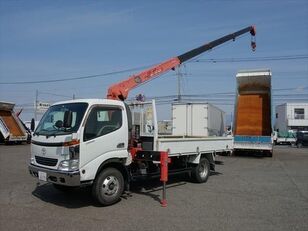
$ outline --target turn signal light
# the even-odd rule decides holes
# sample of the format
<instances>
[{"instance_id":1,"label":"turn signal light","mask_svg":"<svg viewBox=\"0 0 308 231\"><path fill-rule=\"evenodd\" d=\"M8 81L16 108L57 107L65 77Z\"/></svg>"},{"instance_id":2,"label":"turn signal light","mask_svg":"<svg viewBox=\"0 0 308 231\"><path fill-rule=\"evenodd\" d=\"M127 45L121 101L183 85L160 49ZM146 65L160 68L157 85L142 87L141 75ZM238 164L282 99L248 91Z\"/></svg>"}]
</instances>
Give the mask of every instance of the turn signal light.
<instances>
[{"instance_id":1,"label":"turn signal light","mask_svg":"<svg viewBox=\"0 0 308 231\"><path fill-rule=\"evenodd\" d=\"M63 143L63 147L64 146L68 147L67 146L79 145L80 144L80 140L73 139L73 140L66 142Z\"/></svg>"}]
</instances>

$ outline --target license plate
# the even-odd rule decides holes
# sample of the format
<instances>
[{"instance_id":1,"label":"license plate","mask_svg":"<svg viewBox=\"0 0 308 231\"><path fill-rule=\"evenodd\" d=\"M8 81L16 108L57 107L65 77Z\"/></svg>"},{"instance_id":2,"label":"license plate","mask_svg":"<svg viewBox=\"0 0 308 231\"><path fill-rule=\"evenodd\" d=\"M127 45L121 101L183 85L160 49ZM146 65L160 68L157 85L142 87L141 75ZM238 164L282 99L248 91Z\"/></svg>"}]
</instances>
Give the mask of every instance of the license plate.
<instances>
[{"instance_id":1,"label":"license plate","mask_svg":"<svg viewBox=\"0 0 308 231\"><path fill-rule=\"evenodd\" d=\"M44 172L38 171L38 176L39 180L43 181L47 181L47 174Z\"/></svg>"}]
</instances>

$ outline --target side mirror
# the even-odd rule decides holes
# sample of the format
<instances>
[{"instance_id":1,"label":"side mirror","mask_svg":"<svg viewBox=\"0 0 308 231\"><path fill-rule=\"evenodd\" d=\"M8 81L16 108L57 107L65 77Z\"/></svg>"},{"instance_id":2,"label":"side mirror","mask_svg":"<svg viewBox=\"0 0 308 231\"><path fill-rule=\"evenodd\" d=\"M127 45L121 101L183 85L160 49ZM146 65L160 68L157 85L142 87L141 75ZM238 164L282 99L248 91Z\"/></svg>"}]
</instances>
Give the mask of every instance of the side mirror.
<instances>
[{"instance_id":1,"label":"side mirror","mask_svg":"<svg viewBox=\"0 0 308 231\"><path fill-rule=\"evenodd\" d=\"M35 130L35 121L33 117L31 120L31 123L30 128L32 132Z\"/></svg>"},{"instance_id":2,"label":"side mirror","mask_svg":"<svg viewBox=\"0 0 308 231\"><path fill-rule=\"evenodd\" d=\"M65 111L64 115L63 126L65 128L70 128L72 124L72 111Z\"/></svg>"}]
</instances>

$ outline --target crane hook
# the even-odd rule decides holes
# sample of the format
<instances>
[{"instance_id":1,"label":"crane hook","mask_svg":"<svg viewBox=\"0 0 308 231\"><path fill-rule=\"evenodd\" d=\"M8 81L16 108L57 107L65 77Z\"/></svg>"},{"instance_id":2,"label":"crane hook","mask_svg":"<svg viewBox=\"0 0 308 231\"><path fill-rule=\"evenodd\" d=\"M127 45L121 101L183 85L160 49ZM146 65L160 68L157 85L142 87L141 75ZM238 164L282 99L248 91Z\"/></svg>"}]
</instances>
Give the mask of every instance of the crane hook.
<instances>
[{"instance_id":1,"label":"crane hook","mask_svg":"<svg viewBox=\"0 0 308 231\"><path fill-rule=\"evenodd\" d=\"M251 41L251 45L252 51L255 51L256 49L256 42L255 41Z\"/></svg>"},{"instance_id":2,"label":"crane hook","mask_svg":"<svg viewBox=\"0 0 308 231\"><path fill-rule=\"evenodd\" d=\"M252 26L252 29L250 30L251 38L251 45L252 51L255 51L256 49L256 40L255 36L256 34L256 30L255 26Z\"/></svg>"}]
</instances>

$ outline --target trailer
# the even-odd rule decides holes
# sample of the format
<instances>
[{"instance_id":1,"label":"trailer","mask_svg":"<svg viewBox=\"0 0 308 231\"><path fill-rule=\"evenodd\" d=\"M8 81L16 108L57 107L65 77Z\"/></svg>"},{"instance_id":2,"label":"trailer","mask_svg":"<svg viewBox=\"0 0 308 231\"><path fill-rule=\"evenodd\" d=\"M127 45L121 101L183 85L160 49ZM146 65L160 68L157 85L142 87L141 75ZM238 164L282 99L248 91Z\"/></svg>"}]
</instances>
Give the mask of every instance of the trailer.
<instances>
[{"instance_id":1,"label":"trailer","mask_svg":"<svg viewBox=\"0 0 308 231\"><path fill-rule=\"evenodd\" d=\"M20 120L15 114L13 110L15 105L14 103L4 102L0 102L0 142L9 143L20 143L28 140L28 134L25 128Z\"/></svg>"},{"instance_id":2,"label":"trailer","mask_svg":"<svg viewBox=\"0 0 308 231\"><path fill-rule=\"evenodd\" d=\"M236 76L237 86L236 102L234 112L234 125L233 129L234 139L234 152L244 151L250 153L255 153L257 152L262 153L268 156L272 156L273 144L271 117L271 70L245 70L243 71L239 71Z\"/></svg>"}]
</instances>

